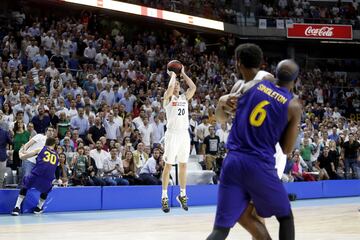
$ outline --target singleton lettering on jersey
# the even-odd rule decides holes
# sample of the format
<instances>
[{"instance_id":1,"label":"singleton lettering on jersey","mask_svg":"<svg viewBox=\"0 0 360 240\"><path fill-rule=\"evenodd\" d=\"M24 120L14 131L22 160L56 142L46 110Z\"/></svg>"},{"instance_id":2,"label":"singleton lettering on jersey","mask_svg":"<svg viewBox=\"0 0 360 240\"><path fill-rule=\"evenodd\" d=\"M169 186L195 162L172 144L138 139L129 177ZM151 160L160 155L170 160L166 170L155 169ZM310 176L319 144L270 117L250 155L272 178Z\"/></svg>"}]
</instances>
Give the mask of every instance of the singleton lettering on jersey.
<instances>
[{"instance_id":1,"label":"singleton lettering on jersey","mask_svg":"<svg viewBox=\"0 0 360 240\"><path fill-rule=\"evenodd\" d=\"M257 87L257 91L258 90L266 94L272 98L283 104L285 104L288 100L288 99L279 93L270 88L269 88L262 84L261 84Z\"/></svg>"}]
</instances>

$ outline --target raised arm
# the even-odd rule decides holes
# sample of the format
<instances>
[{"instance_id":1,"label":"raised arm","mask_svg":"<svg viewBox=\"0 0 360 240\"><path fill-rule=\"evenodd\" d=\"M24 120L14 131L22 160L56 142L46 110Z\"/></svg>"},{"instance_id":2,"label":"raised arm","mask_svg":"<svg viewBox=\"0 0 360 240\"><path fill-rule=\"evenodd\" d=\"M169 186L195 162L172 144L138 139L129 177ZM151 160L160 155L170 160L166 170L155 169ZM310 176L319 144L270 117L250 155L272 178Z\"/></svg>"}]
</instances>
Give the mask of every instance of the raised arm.
<instances>
[{"instance_id":1,"label":"raised arm","mask_svg":"<svg viewBox=\"0 0 360 240\"><path fill-rule=\"evenodd\" d=\"M181 76L183 77L185 81L188 86L188 88L185 94L187 100L190 100L194 95L196 91L196 86L192 80L192 79L189 78L185 72L184 66L182 66L181 72Z\"/></svg>"},{"instance_id":2,"label":"raised arm","mask_svg":"<svg viewBox=\"0 0 360 240\"><path fill-rule=\"evenodd\" d=\"M164 105L166 105L169 100L169 99L173 94L176 82L176 74L174 72L170 71L168 71L169 76L170 74L170 79L167 90L165 91L164 96Z\"/></svg>"}]
</instances>

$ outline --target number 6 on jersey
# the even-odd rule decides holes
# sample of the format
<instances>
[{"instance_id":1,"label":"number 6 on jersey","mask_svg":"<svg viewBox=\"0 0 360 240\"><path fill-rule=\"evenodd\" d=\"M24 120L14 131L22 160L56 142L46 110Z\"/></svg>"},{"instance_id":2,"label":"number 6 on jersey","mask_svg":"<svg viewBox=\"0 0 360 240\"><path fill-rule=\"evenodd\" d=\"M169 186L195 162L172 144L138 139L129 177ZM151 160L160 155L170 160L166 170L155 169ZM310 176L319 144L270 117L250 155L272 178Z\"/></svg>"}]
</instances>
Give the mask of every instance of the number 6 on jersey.
<instances>
[{"instance_id":1,"label":"number 6 on jersey","mask_svg":"<svg viewBox=\"0 0 360 240\"><path fill-rule=\"evenodd\" d=\"M263 101L262 101L254 107L249 117L250 124L255 127L260 127L263 123L266 118L267 113L264 107L270 104L270 102L265 100Z\"/></svg>"}]
</instances>

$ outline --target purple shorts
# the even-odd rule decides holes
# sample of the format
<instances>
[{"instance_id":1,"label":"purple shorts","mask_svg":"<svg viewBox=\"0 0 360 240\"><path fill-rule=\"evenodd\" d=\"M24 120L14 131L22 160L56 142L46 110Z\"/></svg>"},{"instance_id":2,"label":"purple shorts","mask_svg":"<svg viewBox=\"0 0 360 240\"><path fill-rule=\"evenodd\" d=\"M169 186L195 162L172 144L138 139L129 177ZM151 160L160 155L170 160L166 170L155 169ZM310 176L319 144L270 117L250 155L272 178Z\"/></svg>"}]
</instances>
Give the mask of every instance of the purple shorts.
<instances>
[{"instance_id":1,"label":"purple shorts","mask_svg":"<svg viewBox=\"0 0 360 240\"><path fill-rule=\"evenodd\" d=\"M41 193L47 193L51 191L52 187L52 179L45 178L35 175L32 173L23 178L23 186L27 189L35 188L36 189Z\"/></svg>"},{"instance_id":2,"label":"purple shorts","mask_svg":"<svg viewBox=\"0 0 360 240\"><path fill-rule=\"evenodd\" d=\"M223 163L220 179L216 217L215 222L215 226L229 228L233 227L240 218L250 201L252 201L256 209L258 215L264 218L274 216L281 217L290 215L291 208L287 193L281 181L279 180L276 169L260 159L252 155L249 155L238 152L230 151L225 159Z\"/></svg>"}]
</instances>

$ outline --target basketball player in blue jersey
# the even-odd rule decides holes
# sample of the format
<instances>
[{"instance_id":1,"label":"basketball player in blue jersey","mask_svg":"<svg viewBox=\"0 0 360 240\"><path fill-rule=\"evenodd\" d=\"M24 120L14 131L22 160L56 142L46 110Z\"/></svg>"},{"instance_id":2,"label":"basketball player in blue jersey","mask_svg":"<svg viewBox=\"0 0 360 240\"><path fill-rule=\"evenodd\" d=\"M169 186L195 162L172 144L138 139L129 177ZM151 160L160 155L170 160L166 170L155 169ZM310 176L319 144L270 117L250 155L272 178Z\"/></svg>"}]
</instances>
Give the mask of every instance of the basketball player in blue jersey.
<instances>
[{"instance_id":1,"label":"basketball player in blue jersey","mask_svg":"<svg viewBox=\"0 0 360 240\"><path fill-rule=\"evenodd\" d=\"M275 78L271 73L261 70L260 69L260 65L263 58L263 53L260 47L254 44L246 43L238 46L235 52L237 63L236 67L238 72L241 74L243 80L240 80L235 83L229 95L224 95L221 99L227 99L225 106L227 111L223 112L223 107L217 107L216 112L217 122L226 123L229 117L234 117L236 109L236 106L239 94L244 86L245 82L250 84L245 85L249 88L262 80L269 80L275 83ZM250 215L243 217L239 223L250 232L254 232L258 227L264 225L265 221L257 215L252 203L250 203L246 213ZM277 172L280 180L282 176L286 163L287 156L283 153L279 143L275 145L276 151L275 156ZM262 228L265 233L267 228ZM220 104L218 106L222 105L220 99Z\"/></svg>"},{"instance_id":2,"label":"basketball player in blue jersey","mask_svg":"<svg viewBox=\"0 0 360 240\"><path fill-rule=\"evenodd\" d=\"M43 212L43 206L46 200L48 194L52 188L52 182L55 177L55 172L57 168L59 161L58 155L54 148L55 148L56 141L55 138L48 137L43 148L27 151L23 150L19 152L20 159L27 159L37 155L36 159L36 163L31 172L28 176L24 176L21 190L17 199L16 204L11 214L17 217L20 213L21 204L26 197L27 191L31 188L35 188L41 193L38 205L34 210L34 214L39 214Z\"/></svg>"},{"instance_id":3,"label":"basketball player in blue jersey","mask_svg":"<svg viewBox=\"0 0 360 240\"><path fill-rule=\"evenodd\" d=\"M250 82L244 85L242 96L238 99L235 119L228 140L227 147L229 152L224 162L220 180L218 204L214 228L207 240L218 240L226 238L230 229L238 220L247 231L256 239L271 239L263 223L251 215L250 201L252 200L259 216L264 217L276 216L280 224L279 239L294 239L294 223L290 205L287 194L277 175L274 156L276 143L279 142L284 154L291 152L297 136L301 113L301 105L298 100L293 98L291 91L298 73L298 66L292 60L284 60L277 66L277 85L269 81L265 80L256 83ZM219 104L226 103L226 99L219 99Z\"/></svg>"}]
</instances>

